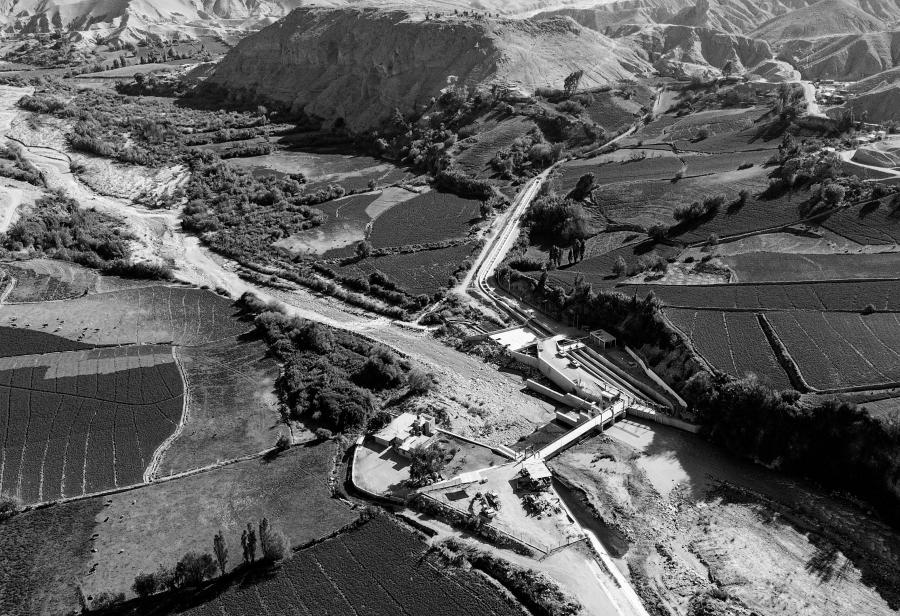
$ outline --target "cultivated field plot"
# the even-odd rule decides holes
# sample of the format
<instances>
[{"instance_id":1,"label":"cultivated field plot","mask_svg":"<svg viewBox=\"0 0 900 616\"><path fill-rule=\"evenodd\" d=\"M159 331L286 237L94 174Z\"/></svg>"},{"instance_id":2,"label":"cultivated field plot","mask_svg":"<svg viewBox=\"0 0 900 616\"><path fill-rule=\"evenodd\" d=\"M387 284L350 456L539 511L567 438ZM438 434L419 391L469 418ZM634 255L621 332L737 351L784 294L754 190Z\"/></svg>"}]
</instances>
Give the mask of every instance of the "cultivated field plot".
<instances>
[{"instance_id":1,"label":"cultivated field plot","mask_svg":"<svg viewBox=\"0 0 900 616\"><path fill-rule=\"evenodd\" d=\"M826 228L860 244L872 245L891 244L900 244L900 216L892 214L892 210L887 199L882 201L844 209L834 214L822 225Z\"/></svg>"},{"instance_id":2,"label":"cultivated field plot","mask_svg":"<svg viewBox=\"0 0 900 616\"><path fill-rule=\"evenodd\" d=\"M431 243L465 236L469 228L480 219L480 210L481 200L467 199L448 193L430 191L398 204L377 218L373 225L369 240L375 248Z\"/></svg>"},{"instance_id":3,"label":"cultivated field plot","mask_svg":"<svg viewBox=\"0 0 900 616\"><path fill-rule=\"evenodd\" d=\"M516 139L524 136L537 126L528 118L518 116L505 119L488 128L485 126L478 134L457 143L456 149L459 153L455 155L455 163L467 173L483 177L490 177L496 174L489 163L500 150L510 147Z\"/></svg>"},{"instance_id":4,"label":"cultivated field plot","mask_svg":"<svg viewBox=\"0 0 900 616\"><path fill-rule=\"evenodd\" d=\"M635 122L636 117L641 114L641 106L637 101L627 100L610 92L592 92L590 95L593 102L585 107L585 113L591 120L610 132L614 132L627 127Z\"/></svg>"},{"instance_id":5,"label":"cultivated field plot","mask_svg":"<svg viewBox=\"0 0 900 616\"><path fill-rule=\"evenodd\" d=\"M900 382L900 322L896 313L863 315L859 314L806 311L787 311L766 314L767 318L811 387L819 389L826 389Z\"/></svg>"},{"instance_id":6,"label":"cultivated field plot","mask_svg":"<svg viewBox=\"0 0 900 616\"><path fill-rule=\"evenodd\" d=\"M89 557L95 517L103 511L103 500L98 498L62 504L19 514L0 525L0 612L6 616L34 616L38 614L65 614L76 613L81 609L77 573L87 569L85 564Z\"/></svg>"},{"instance_id":7,"label":"cultivated field plot","mask_svg":"<svg viewBox=\"0 0 900 616\"><path fill-rule=\"evenodd\" d=\"M876 281L769 284L737 284L694 286L682 285L623 285L616 289L627 294L637 293L641 298L652 290L667 306L729 310L788 310L792 309L859 312L870 303L879 311L900 311L900 281Z\"/></svg>"},{"instance_id":8,"label":"cultivated field plot","mask_svg":"<svg viewBox=\"0 0 900 616\"><path fill-rule=\"evenodd\" d=\"M658 152L656 156L649 154L647 158L633 161L627 158L623 161L611 162L609 156L605 155L589 159L576 160L566 163L560 167L560 172L557 181L561 188L561 192L567 193L575 187L580 177L587 173L593 173L595 184L607 184L635 180L660 179L670 181L683 166L679 158L664 152Z\"/></svg>"},{"instance_id":9,"label":"cultivated field plot","mask_svg":"<svg viewBox=\"0 0 900 616\"><path fill-rule=\"evenodd\" d=\"M709 154L683 154L681 159L686 164L685 176L692 176L724 173L738 171L740 166L748 164L758 168L763 167L772 157L772 152L766 151L749 151L747 152L729 152Z\"/></svg>"},{"instance_id":10,"label":"cultivated field plot","mask_svg":"<svg viewBox=\"0 0 900 616\"><path fill-rule=\"evenodd\" d=\"M802 254L758 252L724 256L724 260L734 272L739 282L816 281L848 279L889 278L900 278L900 253L826 254Z\"/></svg>"},{"instance_id":11,"label":"cultivated field plot","mask_svg":"<svg viewBox=\"0 0 900 616\"><path fill-rule=\"evenodd\" d=\"M95 272L67 262L38 259L34 260L0 264L0 280L10 276L16 280L12 290L6 298L6 303L50 301L74 298L86 294L95 288L99 277ZM0 282L0 286L4 286L4 282Z\"/></svg>"},{"instance_id":12,"label":"cultivated field plot","mask_svg":"<svg viewBox=\"0 0 900 616\"><path fill-rule=\"evenodd\" d=\"M267 355L268 346L258 339L228 338L229 339L196 347L180 347L175 350L189 393L187 418L182 432L168 449L160 464L160 475L172 474L261 451L273 446L281 429L285 429L278 411L274 383L279 374L279 367L276 361Z\"/></svg>"},{"instance_id":13,"label":"cultivated field plot","mask_svg":"<svg viewBox=\"0 0 900 616\"><path fill-rule=\"evenodd\" d=\"M211 538L218 530L223 530L230 556L229 569L241 562L240 533L248 522L256 523L265 515L276 528L284 532L292 545L300 545L333 533L356 518L359 513L331 495L328 480L336 450L334 442L292 448L272 460L254 459L172 481L146 485L138 490L103 497L104 515L96 519L93 561L96 565L92 575L81 577L86 596L109 590L128 592L135 576L142 571L155 571L159 564L176 562L188 549L206 553L211 550Z\"/></svg>"},{"instance_id":14,"label":"cultivated field plot","mask_svg":"<svg viewBox=\"0 0 900 616\"><path fill-rule=\"evenodd\" d=\"M374 519L358 528L297 553L274 575L257 583L233 587L208 603L183 612L187 616L248 616L256 614L326 613L332 616L427 614L435 616L510 616L522 614L521 608L478 573L435 566L423 557L427 546L414 534L390 520Z\"/></svg>"},{"instance_id":15,"label":"cultivated field plot","mask_svg":"<svg viewBox=\"0 0 900 616\"><path fill-rule=\"evenodd\" d=\"M297 253L308 253L320 255L332 250L350 246L364 239L366 228L371 219L365 210L379 197L378 193L351 196L331 201L315 206L325 214L326 219L323 224L278 241L275 245Z\"/></svg>"},{"instance_id":16,"label":"cultivated field plot","mask_svg":"<svg viewBox=\"0 0 900 616\"><path fill-rule=\"evenodd\" d=\"M257 176L272 175L285 176L289 174L301 173L307 178L307 190L314 190L329 184L338 184L348 191L358 191L366 189L370 181L374 181L379 186L391 185L411 175L389 163L367 156L349 154L336 150L321 149L313 151L281 150L262 156L229 159L229 164L247 169Z\"/></svg>"},{"instance_id":17,"label":"cultivated field plot","mask_svg":"<svg viewBox=\"0 0 900 616\"><path fill-rule=\"evenodd\" d=\"M92 348L92 346L43 332L13 327L6 327L0 326L0 357L7 357L68 351L77 351Z\"/></svg>"},{"instance_id":18,"label":"cultivated field plot","mask_svg":"<svg viewBox=\"0 0 900 616\"><path fill-rule=\"evenodd\" d=\"M412 295L423 294L433 294L448 286L450 277L466 259L470 258L478 245L474 243L467 243L452 247L403 254L399 253L367 259L354 264L337 268L340 273L365 277L376 271L380 271L401 288Z\"/></svg>"},{"instance_id":19,"label":"cultivated field plot","mask_svg":"<svg viewBox=\"0 0 900 616\"><path fill-rule=\"evenodd\" d=\"M649 227L659 223L670 225L675 224L673 213L678 206L687 206L696 201L702 201L707 197L724 194L728 203L736 200L740 190L746 189L755 194L764 188L766 181L760 168L752 168L747 170L683 179L673 183L670 179L633 181L606 184L593 191L594 207L586 208L598 221L605 217L611 221L629 223ZM772 202L765 202L766 214L761 220L759 214L752 201L733 214L726 213L727 206L714 218L700 225L701 232L710 224L715 227L735 228L730 233L766 228L773 225L772 218L778 215L772 208ZM785 224L798 219L796 207L792 207L785 217ZM703 240L711 232L706 230ZM751 210L757 214L751 218ZM689 241L682 235L678 238Z\"/></svg>"},{"instance_id":20,"label":"cultivated field plot","mask_svg":"<svg viewBox=\"0 0 900 616\"><path fill-rule=\"evenodd\" d=\"M668 141L691 140L696 138L700 129L706 129L710 135L707 139L717 136L738 133L751 130L756 121L770 110L762 108L731 108L729 109L715 109L691 113L680 118L665 130L665 135Z\"/></svg>"},{"instance_id":21,"label":"cultivated field plot","mask_svg":"<svg viewBox=\"0 0 900 616\"><path fill-rule=\"evenodd\" d=\"M48 303L8 305L0 312L0 326L14 324L18 327L44 331L92 345L104 345L170 343L178 345L195 345L238 335L251 329L252 325L237 318L238 311L229 300L209 291L177 286L152 286L91 295L71 300Z\"/></svg>"},{"instance_id":22,"label":"cultivated field plot","mask_svg":"<svg viewBox=\"0 0 900 616\"><path fill-rule=\"evenodd\" d=\"M567 287L572 286L576 278L580 275L584 277L585 282L590 284L596 289L614 286L622 281L623 277L616 277L613 271L615 264L619 257L623 258L629 268L633 267L642 257L654 252L664 259L677 255L680 250L675 247L664 245L657 245L651 248L644 245L637 245L633 244L614 249L606 253L596 256L587 258L571 266L564 266L550 272L550 279Z\"/></svg>"},{"instance_id":23,"label":"cultivated field plot","mask_svg":"<svg viewBox=\"0 0 900 616\"><path fill-rule=\"evenodd\" d=\"M687 243L706 242L712 233L721 238L769 229L779 229L793 224L802 219L798 209L807 199L806 195L785 196L769 200L760 199L756 196L764 188L762 175L755 180L742 181L734 185L735 191L715 189L708 194L725 194L729 200L720 212L712 218L695 225L689 225L684 228L676 228L671 232L679 241ZM735 201L737 191L745 188L750 191L751 196L745 205L739 207ZM718 179L726 178L727 174L697 178L699 184L713 176ZM753 172L752 168L746 172Z\"/></svg>"},{"instance_id":24,"label":"cultivated field plot","mask_svg":"<svg viewBox=\"0 0 900 616\"><path fill-rule=\"evenodd\" d=\"M157 448L175 429L181 418L183 402L182 379L173 358L171 347L160 345L121 347L14 357L0 359L0 431L4 438L0 461L0 491L17 495L28 503L92 493L113 487L139 484Z\"/></svg>"},{"instance_id":25,"label":"cultivated field plot","mask_svg":"<svg viewBox=\"0 0 900 616\"><path fill-rule=\"evenodd\" d=\"M687 335L696 350L715 368L730 375L740 378L752 373L776 389L790 388L791 384L786 373L780 365L760 325L756 314L748 312L732 312L680 309L667 309L666 314L675 326Z\"/></svg>"}]
</instances>

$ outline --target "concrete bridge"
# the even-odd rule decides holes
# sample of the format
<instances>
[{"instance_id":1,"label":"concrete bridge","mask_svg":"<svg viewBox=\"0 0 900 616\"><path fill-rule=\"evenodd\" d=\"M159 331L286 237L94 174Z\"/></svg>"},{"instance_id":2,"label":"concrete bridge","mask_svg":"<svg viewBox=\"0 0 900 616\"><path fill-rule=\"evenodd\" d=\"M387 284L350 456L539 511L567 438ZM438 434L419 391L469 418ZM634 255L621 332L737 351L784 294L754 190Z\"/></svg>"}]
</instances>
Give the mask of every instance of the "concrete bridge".
<instances>
[{"instance_id":1,"label":"concrete bridge","mask_svg":"<svg viewBox=\"0 0 900 616\"><path fill-rule=\"evenodd\" d=\"M628 409L632 402L630 398L624 397L602 411L596 416L572 429L558 439L549 444L534 454L542 460L546 460L576 443L596 429L602 430L607 424L611 424L618 418L626 415Z\"/></svg>"}]
</instances>

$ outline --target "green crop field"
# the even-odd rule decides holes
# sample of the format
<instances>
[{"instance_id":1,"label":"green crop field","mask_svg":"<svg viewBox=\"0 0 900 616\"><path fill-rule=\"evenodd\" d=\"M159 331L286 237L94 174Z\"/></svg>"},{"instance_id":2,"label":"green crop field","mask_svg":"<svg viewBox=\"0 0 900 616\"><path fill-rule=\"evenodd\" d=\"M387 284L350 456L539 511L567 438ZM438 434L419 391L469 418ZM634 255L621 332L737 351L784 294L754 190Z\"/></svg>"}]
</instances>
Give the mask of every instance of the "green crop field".
<instances>
[{"instance_id":1,"label":"green crop field","mask_svg":"<svg viewBox=\"0 0 900 616\"><path fill-rule=\"evenodd\" d=\"M249 616L253 614L325 613L334 616L425 614L436 616L510 616L522 614L522 608L478 573L435 566L424 557L427 545L412 532L387 519L376 518L353 530L296 553L274 574L258 581L234 586L213 599L182 612L186 616Z\"/></svg>"},{"instance_id":2,"label":"green crop field","mask_svg":"<svg viewBox=\"0 0 900 616\"><path fill-rule=\"evenodd\" d=\"M667 306L706 309L737 310L789 310L793 309L858 312L871 303L878 311L900 312L900 281L885 281L864 281L775 284L741 284L689 286L685 285L623 285L617 289L627 294L637 293L641 298L651 291Z\"/></svg>"},{"instance_id":3,"label":"green crop field","mask_svg":"<svg viewBox=\"0 0 900 616\"><path fill-rule=\"evenodd\" d=\"M900 216L894 214L893 209L889 204L889 199L867 204L854 206L840 211L832 215L822 226L853 241L863 244L872 244L879 245L900 243Z\"/></svg>"},{"instance_id":4,"label":"green crop field","mask_svg":"<svg viewBox=\"0 0 900 616\"><path fill-rule=\"evenodd\" d=\"M413 295L435 293L448 286L449 278L460 266L463 262L472 256L477 247L476 243L466 243L455 246L432 250L427 250L411 253L399 253L371 258L337 269L341 274L365 277L376 271L380 271L405 291Z\"/></svg>"},{"instance_id":5,"label":"green crop field","mask_svg":"<svg viewBox=\"0 0 900 616\"><path fill-rule=\"evenodd\" d=\"M900 382L900 321L895 313L858 314L810 311L785 311L766 314L768 319L810 386L821 389Z\"/></svg>"},{"instance_id":6,"label":"green crop field","mask_svg":"<svg viewBox=\"0 0 900 616\"><path fill-rule=\"evenodd\" d=\"M182 380L169 346L133 346L0 358L0 428L4 443L0 452L0 491L20 497L24 502L37 502L93 493L110 488L140 483L156 449L175 429L181 418L183 402Z\"/></svg>"},{"instance_id":7,"label":"green crop field","mask_svg":"<svg viewBox=\"0 0 900 616\"><path fill-rule=\"evenodd\" d=\"M724 257L725 262L732 268L740 282L816 281L848 279L885 278L900 278L900 253L826 254L802 254L759 252L753 252Z\"/></svg>"},{"instance_id":8,"label":"green crop field","mask_svg":"<svg viewBox=\"0 0 900 616\"><path fill-rule=\"evenodd\" d=\"M710 310L666 309L666 316L689 338L696 351L715 368L730 375L740 378L752 373L776 389L790 388L791 384L784 370L780 365L760 325L756 314L747 312L727 312Z\"/></svg>"},{"instance_id":9,"label":"green crop field","mask_svg":"<svg viewBox=\"0 0 900 616\"><path fill-rule=\"evenodd\" d=\"M430 191L396 205L375 220L369 239L372 245L377 248L431 243L465 236L471 226L480 220L480 209L481 201L459 197L453 194L434 191Z\"/></svg>"}]
</instances>

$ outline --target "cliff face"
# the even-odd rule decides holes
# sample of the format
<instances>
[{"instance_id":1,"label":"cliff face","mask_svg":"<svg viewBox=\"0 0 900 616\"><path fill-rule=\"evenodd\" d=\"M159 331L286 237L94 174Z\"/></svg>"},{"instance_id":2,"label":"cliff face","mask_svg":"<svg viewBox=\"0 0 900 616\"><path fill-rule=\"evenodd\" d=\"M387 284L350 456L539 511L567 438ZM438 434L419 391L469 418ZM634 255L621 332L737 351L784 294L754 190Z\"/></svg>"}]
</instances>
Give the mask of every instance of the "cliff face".
<instances>
[{"instance_id":1,"label":"cliff face","mask_svg":"<svg viewBox=\"0 0 900 616\"><path fill-rule=\"evenodd\" d=\"M584 29L570 20L531 21L438 19L425 20L402 11L367 9L298 9L283 19L240 42L221 62L210 82L230 90L250 93L260 99L277 102L326 120L343 119L352 131L379 125L397 108L407 113L418 109L450 84L472 87L500 82L528 91L543 86L561 87L564 77L577 68L585 70L582 87L598 85L648 71L650 67L629 49L593 31Z\"/></svg>"}]
</instances>

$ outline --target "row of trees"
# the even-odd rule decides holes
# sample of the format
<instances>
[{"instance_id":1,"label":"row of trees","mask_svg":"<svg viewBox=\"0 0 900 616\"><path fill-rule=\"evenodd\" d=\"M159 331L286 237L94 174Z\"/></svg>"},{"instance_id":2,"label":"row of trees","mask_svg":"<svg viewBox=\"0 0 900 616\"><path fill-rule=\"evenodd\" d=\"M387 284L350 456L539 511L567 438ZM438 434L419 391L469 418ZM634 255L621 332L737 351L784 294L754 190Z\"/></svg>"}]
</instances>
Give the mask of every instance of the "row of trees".
<instances>
[{"instance_id":1,"label":"row of trees","mask_svg":"<svg viewBox=\"0 0 900 616\"><path fill-rule=\"evenodd\" d=\"M220 531L213 537L213 554L189 551L172 567L161 565L155 573L142 573L136 576L131 589L140 597L147 597L158 592L194 587L215 576L217 568L220 576L226 574L229 558L224 532ZM271 526L268 519L264 517L258 524L258 532L249 522L241 534L242 558L242 566L250 566L257 564L270 565L290 557L290 545L284 533Z\"/></svg>"}]
</instances>

